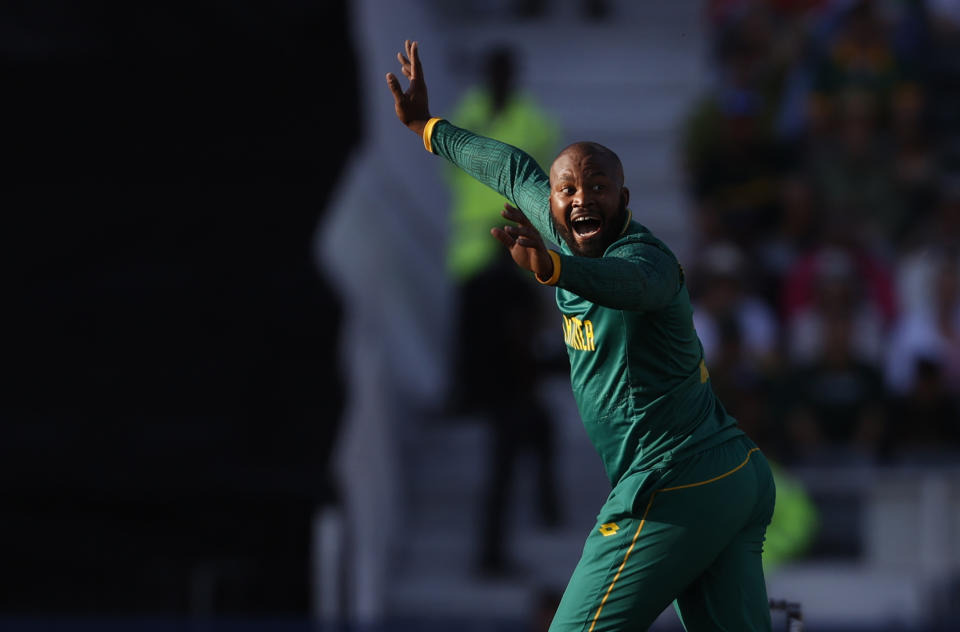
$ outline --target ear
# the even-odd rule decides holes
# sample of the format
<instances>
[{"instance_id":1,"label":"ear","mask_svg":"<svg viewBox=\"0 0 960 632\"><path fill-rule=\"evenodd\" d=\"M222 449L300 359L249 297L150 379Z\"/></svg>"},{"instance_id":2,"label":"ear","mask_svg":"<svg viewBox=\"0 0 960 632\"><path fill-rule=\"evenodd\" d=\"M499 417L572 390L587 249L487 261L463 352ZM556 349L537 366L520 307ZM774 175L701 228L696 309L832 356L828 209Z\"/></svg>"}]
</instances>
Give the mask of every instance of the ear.
<instances>
[{"instance_id":1,"label":"ear","mask_svg":"<svg viewBox=\"0 0 960 632\"><path fill-rule=\"evenodd\" d=\"M630 195L629 189L625 186L622 186L620 194L622 202L622 206L625 208L628 206Z\"/></svg>"}]
</instances>

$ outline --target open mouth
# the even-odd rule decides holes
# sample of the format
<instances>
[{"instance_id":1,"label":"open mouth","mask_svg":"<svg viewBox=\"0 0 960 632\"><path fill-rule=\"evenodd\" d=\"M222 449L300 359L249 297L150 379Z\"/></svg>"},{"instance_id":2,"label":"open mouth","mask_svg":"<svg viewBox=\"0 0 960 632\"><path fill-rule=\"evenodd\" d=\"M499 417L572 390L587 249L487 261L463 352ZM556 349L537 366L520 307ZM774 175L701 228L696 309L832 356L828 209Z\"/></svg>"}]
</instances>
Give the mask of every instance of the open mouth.
<instances>
[{"instance_id":1,"label":"open mouth","mask_svg":"<svg viewBox=\"0 0 960 632\"><path fill-rule=\"evenodd\" d=\"M572 230L578 239L589 239L599 234L602 224L602 220L598 217L587 215L581 215L571 219Z\"/></svg>"}]
</instances>

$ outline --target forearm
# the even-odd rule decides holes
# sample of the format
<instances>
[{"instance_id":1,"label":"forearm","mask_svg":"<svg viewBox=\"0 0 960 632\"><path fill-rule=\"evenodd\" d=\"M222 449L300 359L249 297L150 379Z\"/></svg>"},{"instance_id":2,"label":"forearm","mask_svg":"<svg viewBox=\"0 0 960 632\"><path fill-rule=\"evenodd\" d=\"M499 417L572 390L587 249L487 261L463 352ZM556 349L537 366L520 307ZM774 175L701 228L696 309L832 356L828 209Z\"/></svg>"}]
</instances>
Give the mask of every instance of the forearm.
<instances>
[{"instance_id":1,"label":"forearm","mask_svg":"<svg viewBox=\"0 0 960 632\"><path fill-rule=\"evenodd\" d=\"M591 258L568 255L560 255L553 260L559 261L559 273L555 272L555 285L599 305L615 309L638 311L651 311L666 306L673 298L679 288L679 270L674 266L666 266L661 262L630 259L609 256L597 258Z\"/></svg>"},{"instance_id":2,"label":"forearm","mask_svg":"<svg viewBox=\"0 0 960 632\"><path fill-rule=\"evenodd\" d=\"M515 206L521 209L544 237L557 244L558 238L549 219L549 179L533 158L520 149L497 140L481 136L441 120L426 130L425 145L432 152L445 158L472 177L501 194ZM491 213L496 213L498 209L491 209Z\"/></svg>"}]
</instances>

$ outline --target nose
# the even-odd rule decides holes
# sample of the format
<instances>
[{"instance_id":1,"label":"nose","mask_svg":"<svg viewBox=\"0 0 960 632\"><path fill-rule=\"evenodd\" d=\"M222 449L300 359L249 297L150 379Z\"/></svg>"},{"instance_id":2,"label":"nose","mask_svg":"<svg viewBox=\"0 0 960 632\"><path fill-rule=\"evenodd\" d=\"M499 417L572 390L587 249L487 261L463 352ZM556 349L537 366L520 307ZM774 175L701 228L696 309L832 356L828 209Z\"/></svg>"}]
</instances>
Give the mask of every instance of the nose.
<instances>
[{"instance_id":1,"label":"nose","mask_svg":"<svg viewBox=\"0 0 960 632\"><path fill-rule=\"evenodd\" d=\"M584 207L591 201L591 197L589 189L585 188L580 188L573 194L572 205L575 207Z\"/></svg>"}]
</instances>

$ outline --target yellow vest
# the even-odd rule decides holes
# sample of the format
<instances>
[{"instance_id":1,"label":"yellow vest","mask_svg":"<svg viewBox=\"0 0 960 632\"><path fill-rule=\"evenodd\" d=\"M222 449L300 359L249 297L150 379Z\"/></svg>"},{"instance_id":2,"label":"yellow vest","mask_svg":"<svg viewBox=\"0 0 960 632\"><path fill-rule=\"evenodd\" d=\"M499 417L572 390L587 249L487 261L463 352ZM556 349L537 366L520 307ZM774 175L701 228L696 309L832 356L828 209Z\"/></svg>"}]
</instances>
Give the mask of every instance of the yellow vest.
<instances>
[{"instance_id":1,"label":"yellow vest","mask_svg":"<svg viewBox=\"0 0 960 632\"><path fill-rule=\"evenodd\" d=\"M446 259L448 272L456 282L463 282L485 267L501 246L490 234L490 228L509 224L500 214L506 200L496 192L475 180L460 169L450 166L446 172L452 195L451 226ZM502 111L493 119L491 97L485 89L473 88L465 94L449 119L453 124L522 149L530 154L547 172L558 150L559 129L556 123L527 96L517 95L510 98Z\"/></svg>"},{"instance_id":2,"label":"yellow vest","mask_svg":"<svg viewBox=\"0 0 960 632\"><path fill-rule=\"evenodd\" d=\"M819 528L819 514L801 482L792 477L781 467L768 458L776 485L776 503L771 523L767 528L762 560L765 571L769 571L787 561L801 557L806 552Z\"/></svg>"}]
</instances>

